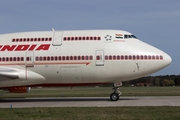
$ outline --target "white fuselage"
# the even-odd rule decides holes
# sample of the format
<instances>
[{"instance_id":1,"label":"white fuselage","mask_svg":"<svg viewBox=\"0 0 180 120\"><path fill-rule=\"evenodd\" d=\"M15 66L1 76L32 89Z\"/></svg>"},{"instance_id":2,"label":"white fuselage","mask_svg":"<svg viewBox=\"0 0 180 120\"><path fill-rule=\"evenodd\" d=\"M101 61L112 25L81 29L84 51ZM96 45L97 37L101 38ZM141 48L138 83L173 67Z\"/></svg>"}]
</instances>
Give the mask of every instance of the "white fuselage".
<instances>
[{"instance_id":1,"label":"white fuselage","mask_svg":"<svg viewBox=\"0 0 180 120\"><path fill-rule=\"evenodd\" d=\"M166 53L131 36L132 34L128 32L119 30L81 30L77 31L58 31L36 32L26 32L20 33L6 34L0 35L0 87L2 88L20 86L69 86L88 85L97 84L114 83L122 81L125 81L141 77L155 72L165 67L170 64L171 58Z\"/></svg>"}]
</instances>

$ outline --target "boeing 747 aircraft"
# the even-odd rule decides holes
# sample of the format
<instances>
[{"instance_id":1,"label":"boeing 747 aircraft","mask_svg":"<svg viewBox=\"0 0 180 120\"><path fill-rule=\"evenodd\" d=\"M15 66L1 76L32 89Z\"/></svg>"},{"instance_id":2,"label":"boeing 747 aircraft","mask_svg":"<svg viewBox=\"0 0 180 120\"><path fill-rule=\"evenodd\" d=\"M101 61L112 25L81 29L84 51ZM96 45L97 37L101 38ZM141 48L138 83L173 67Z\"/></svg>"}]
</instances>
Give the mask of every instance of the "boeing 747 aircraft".
<instances>
[{"instance_id":1,"label":"boeing 747 aircraft","mask_svg":"<svg viewBox=\"0 0 180 120\"><path fill-rule=\"evenodd\" d=\"M63 86L81 86L103 84L114 83L114 92L110 96L111 101L117 101L121 93L118 88L121 82L131 80L151 74L162 69L171 63L171 57L164 52L140 40L131 33L121 30L85 30L63 31L57 31L53 30L51 31L29 32L12 33L0 35L0 89L7 90L11 93L24 93L30 91L31 87L40 86L44 87Z\"/></svg>"}]
</instances>

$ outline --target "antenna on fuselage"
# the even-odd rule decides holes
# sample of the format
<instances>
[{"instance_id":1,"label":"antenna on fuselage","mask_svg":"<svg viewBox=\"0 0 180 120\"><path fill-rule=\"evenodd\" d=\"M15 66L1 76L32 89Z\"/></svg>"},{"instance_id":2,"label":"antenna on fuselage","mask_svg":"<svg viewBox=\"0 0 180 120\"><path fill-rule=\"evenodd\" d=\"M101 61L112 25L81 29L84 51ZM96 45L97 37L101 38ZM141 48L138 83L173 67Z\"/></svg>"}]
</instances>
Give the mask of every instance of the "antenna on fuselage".
<instances>
[{"instance_id":1,"label":"antenna on fuselage","mask_svg":"<svg viewBox=\"0 0 180 120\"><path fill-rule=\"evenodd\" d=\"M52 30L53 31L55 31L53 27Z\"/></svg>"}]
</instances>

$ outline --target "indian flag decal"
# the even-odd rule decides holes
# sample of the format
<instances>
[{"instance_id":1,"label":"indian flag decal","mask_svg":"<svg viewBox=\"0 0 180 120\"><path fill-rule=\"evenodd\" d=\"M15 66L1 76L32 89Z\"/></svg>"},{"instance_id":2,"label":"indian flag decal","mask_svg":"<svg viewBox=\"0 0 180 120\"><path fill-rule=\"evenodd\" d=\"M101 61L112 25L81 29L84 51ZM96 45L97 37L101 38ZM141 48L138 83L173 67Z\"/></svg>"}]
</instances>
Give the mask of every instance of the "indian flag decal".
<instances>
[{"instance_id":1,"label":"indian flag decal","mask_svg":"<svg viewBox=\"0 0 180 120\"><path fill-rule=\"evenodd\" d=\"M123 35L121 34L115 34L115 37L119 39L119 38L123 39Z\"/></svg>"}]
</instances>

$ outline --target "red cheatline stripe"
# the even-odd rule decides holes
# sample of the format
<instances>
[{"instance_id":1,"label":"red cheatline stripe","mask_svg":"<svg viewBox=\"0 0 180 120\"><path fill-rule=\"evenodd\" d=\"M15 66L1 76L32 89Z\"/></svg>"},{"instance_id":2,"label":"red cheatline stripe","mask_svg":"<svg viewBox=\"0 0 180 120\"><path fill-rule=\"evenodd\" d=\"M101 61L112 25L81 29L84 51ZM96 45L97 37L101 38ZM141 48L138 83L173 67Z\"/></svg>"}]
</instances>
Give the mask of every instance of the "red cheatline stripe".
<instances>
[{"instance_id":1,"label":"red cheatline stripe","mask_svg":"<svg viewBox=\"0 0 180 120\"><path fill-rule=\"evenodd\" d=\"M39 65L52 64L84 64L88 65L92 62L35 62L34 65Z\"/></svg>"},{"instance_id":2,"label":"red cheatline stripe","mask_svg":"<svg viewBox=\"0 0 180 120\"><path fill-rule=\"evenodd\" d=\"M83 64L88 65L92 62L34 62L34 65L41 65L52 64L50 65L57 64ZM26 65L25 63L21 63L17 64L15 63L12 63L8 64L0 64L1 65ZM31 63L26 64L28 65L29 64Z\"/></svg>"}]
</instances>

